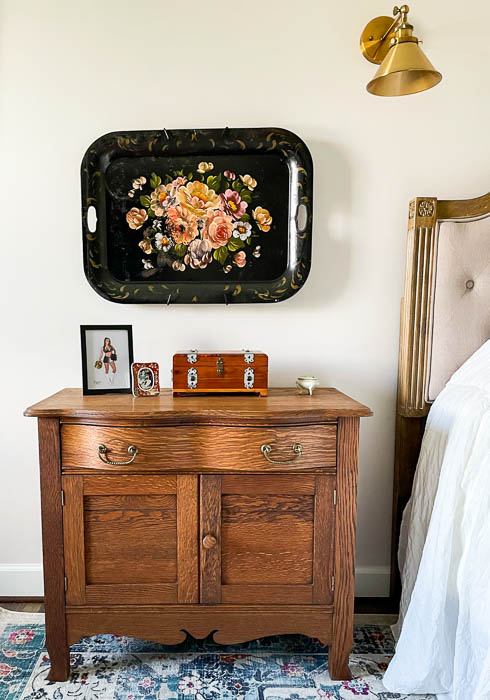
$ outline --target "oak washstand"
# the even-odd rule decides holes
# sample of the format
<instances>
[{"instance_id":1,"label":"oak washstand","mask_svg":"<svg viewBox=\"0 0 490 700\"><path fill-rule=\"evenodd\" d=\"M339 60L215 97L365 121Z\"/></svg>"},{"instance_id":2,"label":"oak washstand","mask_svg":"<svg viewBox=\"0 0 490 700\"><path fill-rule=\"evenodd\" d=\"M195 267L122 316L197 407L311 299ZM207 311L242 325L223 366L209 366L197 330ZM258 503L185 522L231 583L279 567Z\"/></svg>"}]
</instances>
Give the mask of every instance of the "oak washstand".
<instances>
[{"instance_id":1,"label":"oak washstand","mask_svg":"<svg viewBox=\"0 0 490 700\"><path fill-rule=\"evenodd\" d=\"M83 396L80 389L66 389L27 409L25 413L38 418L41 484L47 647L51 661L50 680L65 681L69 676L69 646L83 637L103 633L127 635L169 644L181 643L188 633L199 639L213 632L217 643L232 644L270 635L299 633L318 638L329 647L329 668L332 679L350 679L348 660L353 638L354 566L359 417L371 415L371 410L334 389L318 389L313 396L297 395L294 389L272 389L267 397L235 396L173 398L170 389L153 398L135 398L130 395Z\"/></svg>"}]
</instances>

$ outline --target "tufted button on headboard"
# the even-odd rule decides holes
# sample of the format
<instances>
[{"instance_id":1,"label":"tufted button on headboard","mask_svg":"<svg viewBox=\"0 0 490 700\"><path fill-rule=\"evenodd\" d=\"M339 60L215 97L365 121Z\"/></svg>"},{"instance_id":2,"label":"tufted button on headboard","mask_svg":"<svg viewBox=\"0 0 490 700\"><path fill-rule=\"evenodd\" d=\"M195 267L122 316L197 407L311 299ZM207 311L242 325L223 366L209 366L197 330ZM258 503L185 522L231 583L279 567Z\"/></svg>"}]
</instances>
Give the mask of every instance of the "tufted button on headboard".
<instances>
[{"instance_id":1,"label":"tufted button on headboard","mask_svg":"<svg viewBox=\"0 0 490 700\"><path fill-rule=\"evenodd\" d=\"M431 331L429 351L428 380L426 388L426 402L433 402L452 375L490 336L490 216L461 221L438 221L436 258L432 307L430 311Z\"/></svg>"}]
</instances>

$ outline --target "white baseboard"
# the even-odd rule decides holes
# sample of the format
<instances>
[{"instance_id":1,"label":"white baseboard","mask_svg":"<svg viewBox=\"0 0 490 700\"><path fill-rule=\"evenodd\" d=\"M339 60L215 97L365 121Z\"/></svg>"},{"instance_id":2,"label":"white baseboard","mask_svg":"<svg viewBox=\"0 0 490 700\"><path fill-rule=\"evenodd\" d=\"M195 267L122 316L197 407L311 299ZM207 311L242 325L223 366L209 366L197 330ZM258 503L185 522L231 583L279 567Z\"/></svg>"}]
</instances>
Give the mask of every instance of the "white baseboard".
<instances>
[{"instance_id":1,"label":"white baseboard","mask_svg":"<svg viewBox=\"0 0 490 700\"><path fill-rule=\"evenodd\" d=\"M356 597L388 597L390 588L390 566L384 566L368 567L360 566L356 568L355 577L355 593Z\"/></svg>"},{"instance_id":2,"label":"white baseboard","mask_svg":"<svg viewBox=\"0 0 490 700\"><path fill-rule=\"evenodd\" d=\"M0 564L0 597L34 597L43 596L43 585L42 564ZM376 567L356 567L356 582L355 591L356 597L384 597L389 595L390 573L390 568L385 566Z\"/></svg>"},{"instance_id":3,"label":"white baseboard","mask_svg":"<svg viewBox=\"0 0 490 700\"><path fill-rule=\"evenodd\" d=\"M0 564L0 597L38 597L44 595L43 578L43 569L41 564L17 564Z\"/></svg>"}]
</instances>

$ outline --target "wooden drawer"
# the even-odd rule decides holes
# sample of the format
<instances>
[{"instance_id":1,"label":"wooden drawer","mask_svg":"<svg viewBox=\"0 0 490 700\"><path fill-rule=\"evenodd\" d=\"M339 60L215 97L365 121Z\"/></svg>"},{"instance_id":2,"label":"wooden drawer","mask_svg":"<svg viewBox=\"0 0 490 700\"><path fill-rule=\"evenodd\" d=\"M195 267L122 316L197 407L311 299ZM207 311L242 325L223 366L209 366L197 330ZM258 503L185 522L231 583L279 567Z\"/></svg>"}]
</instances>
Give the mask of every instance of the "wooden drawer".
<instances>
[{"instance_id":1,"label":"wooden drawer","mask_svg":"<svg viewBox=\"0 0 490 700\"><path fill-rule=\"evenodd\" d=\"M239 471L300 471L313 468L334 467L336 463L336 423L318 425L277 427L193 426L177 427L109 427L90 425L63 425L61 430L62 442L62 466L64 471L78 471L82 469L100 469L130 472L153 471L220 472L224 470ZM105 459L115 462L128 462L132 456L127 453L130 445L138 447L138 452L130 464L111 465L104 463ZM269 458L279 463L271 463L261 451L261 445L270 445ZM99 444L105 445L108 451L99 457ZM301 455L292 451L295 444L301 444Z\"/></svg>"}]
</instances>

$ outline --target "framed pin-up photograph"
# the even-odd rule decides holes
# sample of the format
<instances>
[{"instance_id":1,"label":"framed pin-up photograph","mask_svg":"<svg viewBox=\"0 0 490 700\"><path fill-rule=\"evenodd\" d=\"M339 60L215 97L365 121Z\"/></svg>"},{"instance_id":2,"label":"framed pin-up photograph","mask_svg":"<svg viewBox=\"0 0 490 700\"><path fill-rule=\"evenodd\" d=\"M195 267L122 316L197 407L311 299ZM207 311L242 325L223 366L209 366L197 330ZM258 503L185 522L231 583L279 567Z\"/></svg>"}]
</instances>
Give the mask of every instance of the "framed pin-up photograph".
<instances>
[{"instance_id":1,"label":"framed pin-up photograph","mask_svg":"<svg viewBox=\"0 0 490 700\"><path fill-rule=\"evenodd\" d=\"M128 325L80 325L82 365L83 395L110 393L131 393L131 366L133 362L133 351L132 326Z\"/></svg>"}]
</instances>

